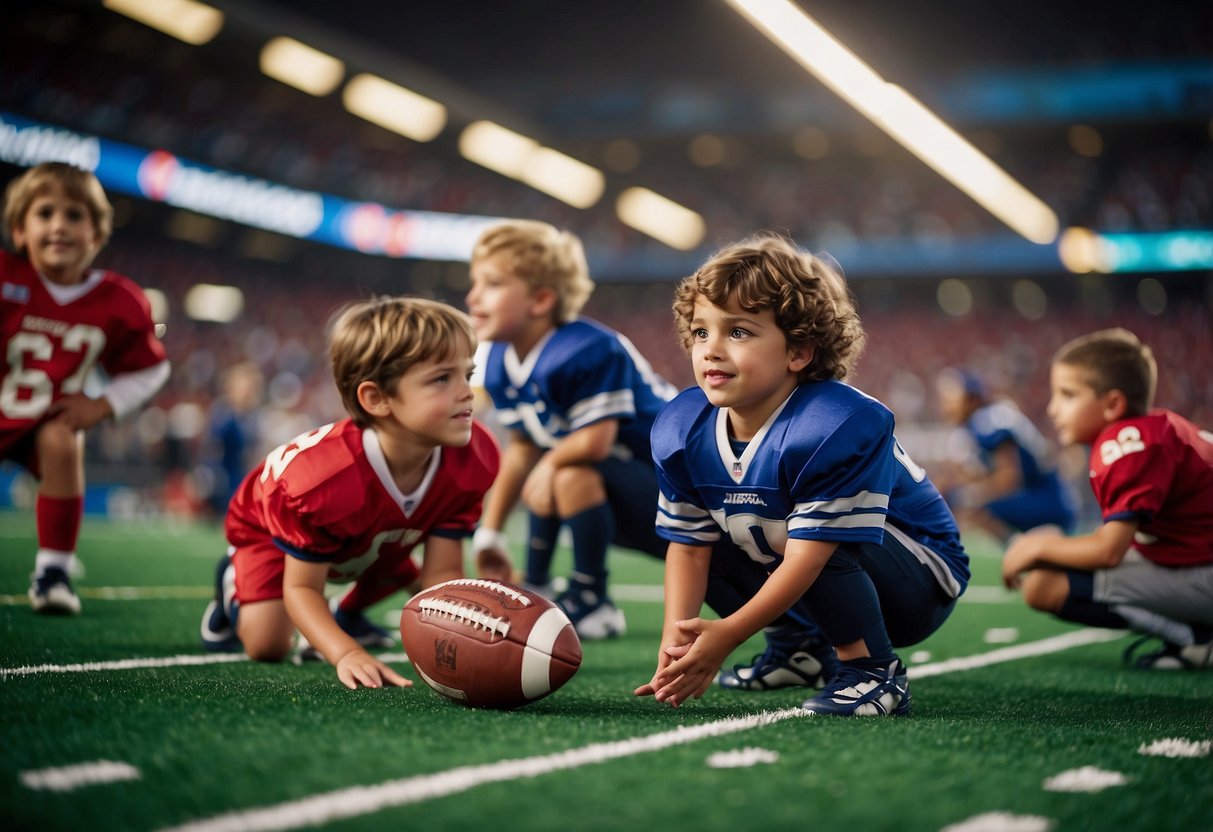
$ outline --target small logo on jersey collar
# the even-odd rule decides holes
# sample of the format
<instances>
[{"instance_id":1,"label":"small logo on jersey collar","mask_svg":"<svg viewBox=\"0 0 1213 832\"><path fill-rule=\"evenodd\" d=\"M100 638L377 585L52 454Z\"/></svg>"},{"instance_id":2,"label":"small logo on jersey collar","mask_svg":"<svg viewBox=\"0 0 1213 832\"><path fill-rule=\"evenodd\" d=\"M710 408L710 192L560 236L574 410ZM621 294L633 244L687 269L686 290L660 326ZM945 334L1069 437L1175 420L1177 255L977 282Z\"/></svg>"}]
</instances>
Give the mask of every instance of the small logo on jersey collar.
<instances>
[{"instance_id":1,"label":"small logo on jersey collar","mask_svg":"<svg viewBox=\"0 0 1213 832\"><path fill-rule=\"evenodd\" d=\"M743 468L740 461L733 461L731 473L734 479L739 481L743 475Z\"/></svg>"},{"instance_id":2,"label":"small logo on jersey collar","mask_svg":"<svg viewBox=\"0 0 1213 832\"><path fill-rule=\"evenodd\" d=\"M0 290L0 296L3 300L18 303L25 304L29 302L30 298L30 288L25 285L5 282Z\"/></svg>"}]
</instances>

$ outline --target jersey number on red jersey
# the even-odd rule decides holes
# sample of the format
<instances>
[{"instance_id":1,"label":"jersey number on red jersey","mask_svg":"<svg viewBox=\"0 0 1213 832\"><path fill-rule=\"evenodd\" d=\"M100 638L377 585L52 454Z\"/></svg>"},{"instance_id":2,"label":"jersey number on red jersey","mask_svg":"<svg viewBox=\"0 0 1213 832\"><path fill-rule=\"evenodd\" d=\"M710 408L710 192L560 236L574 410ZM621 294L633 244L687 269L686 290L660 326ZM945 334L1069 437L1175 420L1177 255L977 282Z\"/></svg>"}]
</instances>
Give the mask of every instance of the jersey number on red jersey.
<instances>
[{"instance_id":1,"label":"jersey number on red jersey","mask_svg":"<svg viewBox=\"0 0 1213 832\"><path fill-rule=\"evenodd\" d=\"M76 365L74 369L61 383L60 390L63 394L73 394L82 391L88 373L105 346L106 338L104 331L89 324L74 324L64 330L57 354L54 341L45 333L24 331L16 333L8 342L5 350L8 370L0 387L0 413L11 419L37 419L46 412L54 399L54 381L46 370L29 364L36 362L46 365ZM67 354L83 355L79 359Z\"/></svg>"}]
</instances>

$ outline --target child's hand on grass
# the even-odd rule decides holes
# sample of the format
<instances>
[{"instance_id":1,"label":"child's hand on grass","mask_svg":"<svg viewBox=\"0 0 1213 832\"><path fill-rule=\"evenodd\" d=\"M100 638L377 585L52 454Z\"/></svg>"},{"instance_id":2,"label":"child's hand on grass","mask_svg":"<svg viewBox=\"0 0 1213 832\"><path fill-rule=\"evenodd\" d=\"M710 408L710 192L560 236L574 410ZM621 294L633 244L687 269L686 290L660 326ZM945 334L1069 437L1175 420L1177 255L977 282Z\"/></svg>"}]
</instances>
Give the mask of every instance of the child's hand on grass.
<instances>
[{"instance_id":1,"label":"child's hand on grass","mask_svg":"<svg viewBox=\"0 0 1213 832\"><path fill-rule=\"evenodd\" d=\"M359 649L350 652L341 657L336 664L336 669L339 679L347 688L354 690L361 686L369 688L378 688L386 686L412 687L412 682L402 676L390 667L372 656L364 650Z\"/></svg>"}]
</instances>

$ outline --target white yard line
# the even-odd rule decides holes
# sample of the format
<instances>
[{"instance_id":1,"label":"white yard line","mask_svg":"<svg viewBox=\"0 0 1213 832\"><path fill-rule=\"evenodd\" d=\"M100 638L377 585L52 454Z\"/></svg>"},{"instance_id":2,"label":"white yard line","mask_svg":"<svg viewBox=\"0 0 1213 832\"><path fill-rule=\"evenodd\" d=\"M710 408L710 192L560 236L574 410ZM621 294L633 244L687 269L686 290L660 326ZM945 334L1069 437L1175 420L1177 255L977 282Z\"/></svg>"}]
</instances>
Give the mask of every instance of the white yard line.
<instances>
[{"instance_id":1,"label":"white yard line","mask_svg":"<svg viewBox=\"0 0 1213 832\"><path fill-rule=\"evenodd\" d=\"M90 587L77 587L76 592L80 597L89 600L103 600L107 601L209 599L214 595L214 587L192 586L166 586L160 587L148 586ZM0 595L0 606L27 606L29 602L28 595Z\"/></svg>"},{"instance_id":2,"label":"white yard line","mask_svg":"<svg viewBox=\"0 0 1213 832\"><path fill-rule=\"evenodd\" d=\"M385 782L374 786L350 787L261 808L220 814L167 829L161 832L256 832L318 826L387 809L461 793L485 784L513 781L657 751L713 737L743 732L807 714L798 707L721 720L696 726L682 726L666 732L607 743L597 743L552 754L463 767ZM1033 643L910 669L914 678L964 671L1122 637L1123 632L1087 629Z\"/></svg>"},{"instance_id":3,"label":"white yard line","mask_svg":"<svg viewBox=\"0 0 1213 832\"><path fill-rule=\"evenodd\" d=\"M9 668L0 668L0 678L27 676L46 673L73 673L162 668L207 665L248 661L248 657L243 654L213 653L201 653L170 657L118 660L114 661L56 665L50 664Z\"/></svg>"},{"instance_id":4,"label":"white yard line","mask_svg":"<svg viewBox=\"0 0 1213 832\"><path fill-rule=\"evenodd\" d=\"M161 586L91 587L77 587L77 594L86 600L121 600L207 599L213 595L213 586ZM611 586L611 594L614 600L647 603L661 603L663 599L663 587L651 584L621 584ZM1019 595L997 586L971 586L960 599L961 603L997 604L1020 603ZM0 606L26 606L29 602L26 594L14 595L0 595Z\"/></svg>"},{"instance_id":5,"label":"white yard line","mask_svg":"<svg viewBox=\"0 0 1213 832\"><path fill-rule=\"evenodd\" d=\"M1036 641L966 657L962 657L908 668L908 674L911 679L920 679L960 671L965 671L1011 661L1049 654L1076 647L1110 641L1124 637L1126 631L1088 628Z\"/></svg>"},{"instance_id":6,"label":"white yard line","mask_svg":"<svg viewBox=\"0 0 1213 832\"><path fill-rule=\"evenodd\" d=\"M20 782L27 788L36 790L71 791L82 787L136 779L141 777L140 771L129 764L103 760L66 766L27 771L20 773Z\"/></svg>"}]
</instances>

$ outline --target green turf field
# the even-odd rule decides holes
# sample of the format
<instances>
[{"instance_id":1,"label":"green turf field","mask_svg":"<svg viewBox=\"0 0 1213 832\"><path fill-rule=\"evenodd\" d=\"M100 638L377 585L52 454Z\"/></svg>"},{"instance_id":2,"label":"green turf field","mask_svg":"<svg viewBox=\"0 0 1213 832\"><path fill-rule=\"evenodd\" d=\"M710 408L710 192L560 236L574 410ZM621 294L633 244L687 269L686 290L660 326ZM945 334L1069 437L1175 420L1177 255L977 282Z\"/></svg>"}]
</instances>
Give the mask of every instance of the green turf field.
<instances>
[{"instance_id":1,"label":"green turf field","mask_svg":"<svg viewBox=\"0 0 1213 832\"><path fill-rule=\"evenodd\" d=\"M88 571L77 583L85 611L75 619L36 618L24 600L34 547L32 516L0 512L0 823L6 829L232 830L289 828L563 830L669 829L1028 830L1213 830L1213 672L1153 673L1129 670L1119 662L1126 636L1070 627L1027 610L1017 597L996 589L997 562L989 545L974 545L975 586L942 630L910 653L915 713L898 720L833 720L795 715L799 693L737 694L716 690L676 711L629 694L651 675L660 626L660 564L623 551L614 556L614 580L630 629L621 640L585 644L583 667L565 689L516 713L472 711L450 704L424 688L346 691L327 665L256 665L243 661L217 663L197 646L199 620L222 539L214 528L108 524L87 518L79 551ZM402 653L389 651L396 668L415 679ZM374 611L381 620L398 610L404 598ZM1169 755L1140 752L1161 740ZM758 650L756 640L738 651L738 661Z\"/></svg>"}]
</instances>

